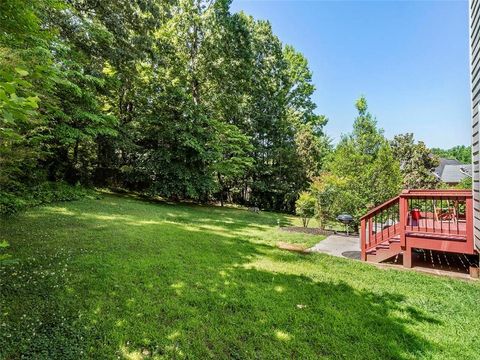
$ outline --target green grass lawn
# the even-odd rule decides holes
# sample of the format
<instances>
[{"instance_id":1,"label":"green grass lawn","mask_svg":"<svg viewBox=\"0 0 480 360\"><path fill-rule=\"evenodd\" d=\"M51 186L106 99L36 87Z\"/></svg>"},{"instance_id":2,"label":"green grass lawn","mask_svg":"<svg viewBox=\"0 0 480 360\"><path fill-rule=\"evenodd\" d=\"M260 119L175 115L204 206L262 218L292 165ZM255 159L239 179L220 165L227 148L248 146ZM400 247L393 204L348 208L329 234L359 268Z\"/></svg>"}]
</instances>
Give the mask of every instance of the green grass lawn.
<instances>
[{"instance_id":1,"label":"green grass lawn","mask_svg":"<svg viewBox=\"0 0 480 360\"><path fill-rule=\"evenodd\" d=\"M303 359L329 358L334 359L480 359L480 284L396 270L381 270L367 264L320 255L302 255L281 251L274 246L278 240L311 245L322 238L309 235L284 233L278 230L278 222L284 225L297 223L296 218L272 213L253 214L244 210L184 205L173 205L141 201L132 197L105 195L101 200L89 199L34 209L15 218L0 221L0 239L11 242L9 252L19 259L18 264L0 267L0 359L61 359L204 359L208 358Z\"/></svg>"}]
</instances>

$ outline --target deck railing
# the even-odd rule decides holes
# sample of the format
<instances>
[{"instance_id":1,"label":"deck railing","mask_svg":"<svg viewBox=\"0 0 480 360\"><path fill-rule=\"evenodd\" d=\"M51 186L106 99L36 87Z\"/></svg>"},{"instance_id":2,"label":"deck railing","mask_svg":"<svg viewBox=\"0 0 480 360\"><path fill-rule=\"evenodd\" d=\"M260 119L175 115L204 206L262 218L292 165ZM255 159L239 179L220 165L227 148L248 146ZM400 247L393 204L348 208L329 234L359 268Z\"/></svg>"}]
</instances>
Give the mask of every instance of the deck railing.
<instances>
[{"instance_id":1,"label":"deck railing","mask_svg":"<svg viewBox=\"0 0 480 360\"><path fill-rule=\"evenodd\" d=\"M371 210L361 218L361 234L362 257L366 257L366 252L389 240L398 239L402 248L408 247L407 238L418 237L434 240L455 241L460 244L449 244L448 249L460 252L464 249L473 252L473 221L472 192L468 190L404 190L400 195Z\"/></svg>"},{"instance_id":2,"label":"deck railing","mask_svg":"<svg viewBox=\"0 0 480 360\"><path fill-rule=\"evenodd\" d=\"M466 237L467 233L467 208L471 210L470 204L466 203L471 201L471 192L455 191L438 191L434 194L430 191L425 191L411 190L403 196L407 202L406 206L409 211L407 215L406 230L413 233L432 234L446 234L450 236Z\"/></svg>"},{"instance_id":3,"label":"deck railing","mask_svg":"<svg viewBox=\"0 0 480 360\"><path fill-rule=\"evenodd\" d=\"M396 235L400 233L400 196L393 198L381 205L369 211L361 220L361 227L362 253L363 253L373 248Z\"/></svg>"}]
</instances>

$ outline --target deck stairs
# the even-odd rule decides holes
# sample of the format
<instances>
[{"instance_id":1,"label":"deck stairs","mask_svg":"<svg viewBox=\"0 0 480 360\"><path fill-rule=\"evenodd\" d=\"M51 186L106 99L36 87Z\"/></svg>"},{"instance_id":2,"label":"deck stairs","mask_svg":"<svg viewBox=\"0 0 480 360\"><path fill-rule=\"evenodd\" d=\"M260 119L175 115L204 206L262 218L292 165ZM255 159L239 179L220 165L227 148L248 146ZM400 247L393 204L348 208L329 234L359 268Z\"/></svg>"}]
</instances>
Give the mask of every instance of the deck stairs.
<instances>
[{"instance_id":1,"label":"deck stairs","mask_svg":"<svg viewBox=\"0 0 480 360\"><path fill-rule=\"evenodd\" d=\"M401 253L402 251L400 243L400 236L401 235L397 234L382 242L369 249L366 253L367 261L376 262L381 262L389 259Z\"/></svg>"},{"instance_id":2,"label":"deck stairs","mask_svg":"<svg viewBox=\"0 0 480 360\"><path fill-rule=\"evenodd\" d=\"M372 209L361 218L361 257L364 261L381 262L403 253L404 267L411 267L412 251L416 249L433 250L455 253L476 254L473 238L473 213L472 192L467 190L438 189L440 190L405 190L399 195Z\"/></svg>"}]
</instances>

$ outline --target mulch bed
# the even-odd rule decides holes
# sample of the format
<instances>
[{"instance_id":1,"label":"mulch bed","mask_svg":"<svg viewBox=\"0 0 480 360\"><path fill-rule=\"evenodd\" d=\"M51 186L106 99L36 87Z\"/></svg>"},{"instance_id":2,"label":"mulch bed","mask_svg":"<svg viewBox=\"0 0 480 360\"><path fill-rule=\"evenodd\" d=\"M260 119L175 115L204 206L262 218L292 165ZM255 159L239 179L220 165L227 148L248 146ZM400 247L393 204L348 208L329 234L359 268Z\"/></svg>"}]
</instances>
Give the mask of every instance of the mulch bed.
<instances>
[{"instance_id":1,"label":"mulch bed","mask_svg":"<svg viewBox=\"0 0 480 360\"><path fill-rule=\"evenodd\" d=\"M281 227L280 229L283 231L287 232L291 232L304 233L312 235L323 235L327 236L337 234L342 235L346 235L345 232L340 231L328 230L323 230L319 228L314 228L296 227L293 226L289 227ZM349 236L358 236L358 234L351 232L350 231Z\"/></svg>"},{"instance_id":2,"label":"mulch bed","mask_svg":"<svg viewBox=\"0 0 480 360\"><path fill-rule=\"evenodd\" d=\"M291 232L304 233L314 235L331 235L335 233L333 230L323 230L319 228L313 228L297 227L291 226L289 227L281 227L280 229L283 231L287 232Z\"/></svg>"}]
</instances>

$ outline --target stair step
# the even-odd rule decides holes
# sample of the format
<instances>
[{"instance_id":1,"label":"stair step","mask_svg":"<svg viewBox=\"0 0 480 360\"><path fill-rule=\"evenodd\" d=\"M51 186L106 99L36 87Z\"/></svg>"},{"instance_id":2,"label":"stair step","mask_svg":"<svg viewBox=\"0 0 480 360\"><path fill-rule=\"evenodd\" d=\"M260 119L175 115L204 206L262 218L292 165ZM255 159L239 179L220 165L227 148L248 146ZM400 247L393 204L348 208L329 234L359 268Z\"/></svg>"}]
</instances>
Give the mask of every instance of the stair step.
<instances>
[{"instance_id":1,"label":"stair step","mask_svg":"<svg viewBox=\"0 0 480 360\"><path fill-rule=\"evenodd\" d=\"M393 250L391 246L397 246L400 242L400 235L398 234L386 240L385 240L381 243L375 245L370 249L366 251L367 256L380 256L384 255L390 251Z\"/></svg>"},{"instance_id":2,"label":"stair step","mask_svg":"<svg viewBox=\"0 0 480 360\"><path fill-rule=\"evenodd\" d=\"M388 249L390 248L389 244L380 244L375 247L378 249Z\"/></svg>"}]
</instances>

